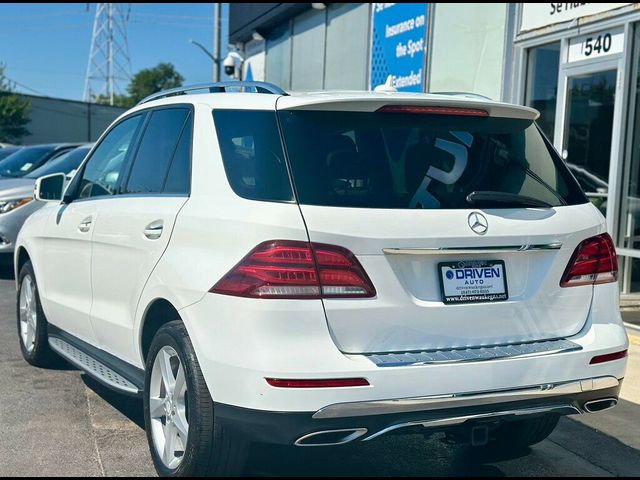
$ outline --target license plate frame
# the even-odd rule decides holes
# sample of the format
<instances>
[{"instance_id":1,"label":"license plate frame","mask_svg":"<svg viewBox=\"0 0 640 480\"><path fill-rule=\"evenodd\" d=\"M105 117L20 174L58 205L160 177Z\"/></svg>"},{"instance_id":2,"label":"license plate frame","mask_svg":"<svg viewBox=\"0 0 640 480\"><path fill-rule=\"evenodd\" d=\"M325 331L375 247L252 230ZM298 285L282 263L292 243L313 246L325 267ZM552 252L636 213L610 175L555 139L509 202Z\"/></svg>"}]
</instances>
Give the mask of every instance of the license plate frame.
<instances>
[{"instance_id":1,"label":"license plate frame","mask_svg":"<svg viewBox=\"0 0 640 480\"><path fill-rule=\"evenodd\" d=\"M497 259L487 260L480 260L475 259L444 262L438 263L438 274L442 299L445 305L480 303L492 303L505 301L509 300L508 283L505 262ZM493 279L501 278L496 275L496 265L502 277L502 289L496 290ZM466 287L459 284L461 280L479 281L483 283L475 283ZM453 272L465 269L466 278L456 278L457 274ZM451 288L455 288L463 293L457 295L451 295ZM472 269L471 275L481 278L469 278L468 269ZM493 280L488 284L484 283L489 278ZM447 272L452 272L453 276L447 276ZM490 290L483 293L482 290Z\"/></svg>"}]
</instances>

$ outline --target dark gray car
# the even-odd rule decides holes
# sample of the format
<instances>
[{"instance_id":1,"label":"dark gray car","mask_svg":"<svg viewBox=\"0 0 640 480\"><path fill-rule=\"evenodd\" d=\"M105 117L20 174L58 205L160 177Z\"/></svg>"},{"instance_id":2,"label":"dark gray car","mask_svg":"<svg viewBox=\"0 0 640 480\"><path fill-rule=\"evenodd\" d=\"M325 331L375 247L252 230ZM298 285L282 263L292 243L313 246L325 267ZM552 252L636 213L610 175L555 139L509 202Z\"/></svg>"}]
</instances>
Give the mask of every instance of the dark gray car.
<instances>
[{"instance_id":1,"label":"dark gray car","mask_svg":"<svg viewBox=\"0 0 640 480\"><path fill-rule=\"evenodd\" d=\"M5 178L16 178L23 177L61 155L83 145L78 143L57 143L55 144L45 144L23 147L0 161L0 179Z\"/></svg>"},{"instance_id":2,"label":"dark gray car","mask_svg":"<svg viewBox=\"0 0 640 480\"><path fill-rule=\"evenodd\" d=\"M11 146L7 146L7 147L0 148L0 160L1 160L16 152L22 148L22 147Z\"/></svg>"}]
</instances>

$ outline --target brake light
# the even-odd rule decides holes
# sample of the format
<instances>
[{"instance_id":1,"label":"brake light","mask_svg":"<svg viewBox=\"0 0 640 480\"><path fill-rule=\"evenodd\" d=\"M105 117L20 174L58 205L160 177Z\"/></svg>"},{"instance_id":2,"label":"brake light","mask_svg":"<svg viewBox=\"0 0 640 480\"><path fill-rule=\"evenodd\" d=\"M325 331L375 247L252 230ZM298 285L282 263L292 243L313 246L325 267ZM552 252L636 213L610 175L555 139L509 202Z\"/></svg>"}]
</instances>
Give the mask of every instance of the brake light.
<instances>
[{"instance_id":1,"label":"brake light","mask_svg":"<svg viewBox=\"0 0 640 480\"><path fill-rule=\"evenodd\" d=\"M421 114L429 114L463 116L487 117L490 114L485 110L481 109L453 107L433 106L392 105L387 105L378 109L377 112L382 113L398 113Z\"/></svg>"},{"instance_id":2,"label":"brake light","mask_svg":"<svg viewBox=\"0 0 640 480\"><path fill-rule=\"evenodd\" d=\"M591 359L590 364L593 365L621 359L627 357L628 350L624 350L618 352L596 356Z\"/></svg>"},{"instance_id":3,"label":"brake light","mask_svg":"<svg viewBox=\"0 0 640 480\"><path fill-rule=\"evenodd\" d=\"M618 271L618 267L617 256L614 244L609 234L605 233L585 240L578 245L563 275L560 286L565 287L600 284L613 282L617 281Z\"/></svg>"},{"instance_id":4,"label":"brake light","mask_svg":"<svg viewBox=\"0 0 640 480\"><path fill-rule=\"evenodd\" d=\"M273 240L262 243L255 248L209 290L214 293L251 298L311 299L326 298L357 298L372 297L376 295L375 289L356 257L348 250L338 246L296 241Z\"/></svg>"},{"instance_id":5,"label":"brake light","mask_svg":"<svg viewBox=\"0 0 640 480\"><path fill-rule=\"evenodd\" d=\"M330 379L305 379L301 380L295 379L284 379L266 378L267 383L273 387L282 388L332 388L347 387L370 386L369 382L364 378L352 378Z\"/></svg>"}]
</instances>

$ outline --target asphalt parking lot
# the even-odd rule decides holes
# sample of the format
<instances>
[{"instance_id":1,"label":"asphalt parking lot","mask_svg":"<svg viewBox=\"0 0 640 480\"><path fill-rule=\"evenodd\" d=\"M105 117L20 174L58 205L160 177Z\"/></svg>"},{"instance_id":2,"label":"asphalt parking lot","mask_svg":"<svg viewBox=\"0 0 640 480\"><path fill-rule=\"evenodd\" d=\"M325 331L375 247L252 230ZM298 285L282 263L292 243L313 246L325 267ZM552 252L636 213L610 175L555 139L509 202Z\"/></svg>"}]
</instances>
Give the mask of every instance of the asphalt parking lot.
<instances>
[{"instance_id":1,"label":"asphalt parking lot","mask_svg":"<svg viewBox=\"0 0 640 480\"><path fill-rule=\"evenodd\" d=\"M0 476L138 476L154 474L149 454L143 425L142 406L140 401L112 393L72 367L63 364L51 369L38 369L28 366L20 355L16 334L14 285L11 272L0 269L0 406ZM533 447L518 458L508 458L498 453L491 456L473 449L445 444L438 435L426 441L421 435L394 436L340 450L253 447L246 475L273 476L314 475L394 476L640 476L640 370L640 331L631 331L630 368L623 387L621 404L613 410L596 415L563 420L549 439Z\"/></svg>"}]
</instances>

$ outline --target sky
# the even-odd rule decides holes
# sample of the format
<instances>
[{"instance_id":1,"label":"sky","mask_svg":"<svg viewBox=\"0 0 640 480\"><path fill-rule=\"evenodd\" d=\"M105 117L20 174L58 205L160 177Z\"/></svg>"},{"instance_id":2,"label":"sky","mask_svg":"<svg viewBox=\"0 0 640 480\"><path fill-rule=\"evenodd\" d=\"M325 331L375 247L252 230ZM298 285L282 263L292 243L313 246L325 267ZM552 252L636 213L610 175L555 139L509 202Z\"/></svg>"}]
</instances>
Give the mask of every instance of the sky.
<instances>
[{"instance_id":1,"label":"sky","mask_svg":"<svg viewBox=\"0 0 640 480\"><path fill-rule=\"evenodd\" d=\"M77 100L82 100L90 48L96 4L77 3L73 4L13 4L1 3L0 8L0 63L5 64L5 75L16 84L16 90L25 93ZM171 62L185 79L184 84L207 82L212 80L212 61L197 47L189 43L190 38L199 42L212 51L214 3L191 4L187 3L152 4L132 4L127 27L128 42L132 75L144 68L152 67L161 62ZM222 45L226 48L226 4L223 11Z\"/></svg>"}]
</instances>

